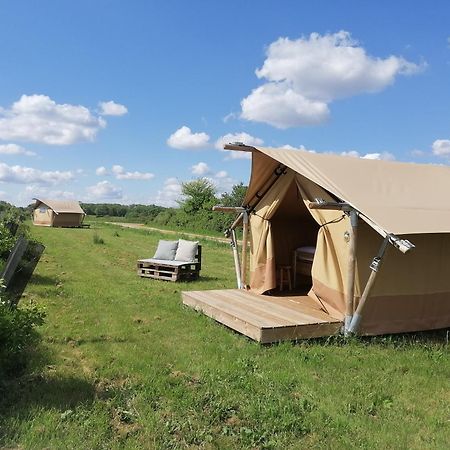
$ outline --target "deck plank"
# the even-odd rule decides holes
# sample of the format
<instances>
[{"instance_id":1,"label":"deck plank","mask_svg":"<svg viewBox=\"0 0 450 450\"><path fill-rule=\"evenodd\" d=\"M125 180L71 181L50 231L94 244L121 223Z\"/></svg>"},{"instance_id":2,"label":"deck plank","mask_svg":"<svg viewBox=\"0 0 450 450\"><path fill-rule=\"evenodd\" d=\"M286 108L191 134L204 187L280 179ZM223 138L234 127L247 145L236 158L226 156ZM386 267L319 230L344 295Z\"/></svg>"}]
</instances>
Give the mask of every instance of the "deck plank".
<instances>
[{"instance_id":1,"label":"deck plank","mask_svg":"<svg viewBox=\"0 0 450 450\"><path fill-rule=\"evenodd\" d=\"M262 295L255 294L251 292L242 291L243 293L248 295L253 298L274 304L297 311L301 311L319 318L321 317L325 320L329 319L330 315L326 312L312 299L309 296L305 295L290 296Z\"/></svg>"},{"instance_id":2,"label":"deck plank","mask_svg":"<svg viewBox=\"0 0 450 450\"><path fill-rule=\"evenodd\" d=\"M183 303L199 311L225 325L261 343L267 343L333 335L337 333L342 325L341 321L328 315L316 305L313 300L305 296L270 296L258 295L247 291L236 289L226 289L224 290L196 291L186 291L182 292Z\"/></svg>"},{"instance_id":3,"label":"deck plank","mask_svg":"<svg viewBox=\"0 0 450 450\"><path fill-rule=\"evenodd\" d=\"M226 313L231 313L245 321L261 328L270 326L276 322L276 326L284 326L293 325L293 322L285 321L279 321L274 317L268 317L252 311L245 303L237 304L233 301L233 299L222 296L220 292L208 291L194 291L187 294L196 300L215 308Z\"/></svg>"},{"instance_id":4,"label":"deck plank","mask_svg":"<svg viewBox=\"0 0 450 450\"><path fill-rule=\"evenodd\" d=\"M240 290L236 290L235 292L229 292L229 296L238 296L244 301L250 304L256 309L262 311L266 310L271 311L273 315L280 317L288 317L298 324L298 322L310 323L314 321L318 323L323 322L328 322L329 317L326 313L319 311L315 311L307 309L301 305L300 307L287 300L280 298L269 296L260 296Z\"/></svg>"},{"instance_id":5,"label":"deck plank","mask_svg":"<svg viewBox=\"0 0 450 450\"><path fill-rule=\"evenodd\" d=\"M264 305L254 305L253 303L241 298L233 292L227 291L223 291L215 294L214 300L219 298L223 303L226 310L230 304L241 309L244 314L251 314L264 319L266 323L262 326L291 326L296 325L297 322L287 315L279 315L275 309L271 310Z\"/></svg>"}]
</instances>

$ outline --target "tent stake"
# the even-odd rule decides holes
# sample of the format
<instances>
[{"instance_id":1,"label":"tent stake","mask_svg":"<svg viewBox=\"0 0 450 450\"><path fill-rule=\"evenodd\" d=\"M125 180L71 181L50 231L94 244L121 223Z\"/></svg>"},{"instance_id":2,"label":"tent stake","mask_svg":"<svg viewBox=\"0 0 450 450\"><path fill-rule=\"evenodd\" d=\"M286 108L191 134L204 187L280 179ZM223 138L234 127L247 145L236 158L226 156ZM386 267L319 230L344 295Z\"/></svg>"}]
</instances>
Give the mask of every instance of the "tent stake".
<instances>
[{"instance_id":1,"label":"tent stake","mask_svg":"<svg viewBox=\"0 0 450 450\"><path fill-rule=\"evenodd\" d=\"M348 270L346 282L346 310L344 324L344 335L348 335L349 328L351 323L354 310L354 292L355 280L356 258L357 235L358 225L358 214L356 210L352 209L349 213L351 226L350 229L349 252L348 263Z\"/></svg>"},{"instance_id":2,"label":"tent stake","mask_svg":"<svg viewBox=\"0 0 450 450\"><path fill-rule=\"evenodd\" d=\"M383 242L376 257L375 256L370 266L371 272L368 280L365 287L359 303L348 330L348 333L356 334L358 332L359 326L363 316L364 308L366 301L369 296L375 282L378 273L380 269L383 258L387 247L390 241L390 237L388 234L383 241Z\"/></svg>"},{"instance_id":3,"label":"tent stake","mask_svg":"<svg viewBox=\"0 0 450 450\"><path fill-rule=\"evenodd\" d=\"M247 250L249 222L248 212L246 210L243 214L243 226L242 249L242 253L241 276L241 285L245 290L247 283L246 284L247 261Z\"/></svg>"}]
</instances>

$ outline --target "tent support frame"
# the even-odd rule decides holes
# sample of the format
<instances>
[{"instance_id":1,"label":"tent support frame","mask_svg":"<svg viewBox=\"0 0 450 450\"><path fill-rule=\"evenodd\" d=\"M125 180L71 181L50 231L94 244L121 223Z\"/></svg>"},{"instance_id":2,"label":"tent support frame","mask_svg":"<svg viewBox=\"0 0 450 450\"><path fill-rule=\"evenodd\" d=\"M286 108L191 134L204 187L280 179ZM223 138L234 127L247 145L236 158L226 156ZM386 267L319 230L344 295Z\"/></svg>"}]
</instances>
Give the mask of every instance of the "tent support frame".
<instances>
[{"instance_id":1,"label":"tent support frame","mask_svg":"<svg viewBox=\"0 0 450 450\"><path fill-rule=\"evenodd\" d=\"M388 233L378 227L375 228L374 224L370 220L370 223L384 238L378 253L374 258L370 266L371 272L358 305L355 312L354 295L356 260L356 248L357 226L358 218L361 214L349 204L345 202L328 202L322 199L317 199L309 204L310 209L341 210L350 216L351 225L347 283L346 284L346 310L344 322L344 335L354 334L358 331L364 310L365 303L370 294L382 262L388 244L390 244L403 253L406 253L415 247L410 241ZM364 220L369 221L364 215Z\"/></svg>"},{"instance_id":2,"label":"tent support frame","mask_svg":"<svg viewBox=\"0 0 450 450\"><path fill-rule=\"evenodd\" d=\"M347 335L351 323L355 307L354 302L355 275L356 269L356 254L357 242L358 220L359 213L356 210L352 209L349 213L351 227L349 232L350 234L349 245L348 268L346 283L346 294L345 298L346 304L346 312L344 322L344 334Z\"/></svg>"},{"instance_id":3,"label":"tent support frame","mask_svg":"<svg viewBox=\"0 0 450 450\"><path fill-rule=\"evenodd\" d=\"M247 289L247 262L248 256L247 258L248 241L249 219L249 215L247 211L246 211L242 213L243 215L243 226L242 249L241 273L241 285L243 289Z\"/></svg>"},{"instance_id":4,"label":"tent support frame","mask_svg":"<svg viewBox=\"0 0 450 450\"><path fill-rule=\"evenodd\" d=\"M348 331L349 334L356 334L359 328L360 323L363 315L364 307L374 285L383 260L384 255L390 241L390 237L388 234L383 241L378 252L377 256L374 257L370 266L371 272L368 280L365 287L357 308L350 324Z\"/></svg>"},{"instance_id":5,"label":"tent support frame","mask_svg":"<svg viewBox=\"0 0 450 450\"><path fill-rule=\"evenodd\" d=\"M246 289L246 270L248 230L248 213L246 209L242 207L226 207L218 205L211 208L215 211L230 213L239 213L239 214L231 226L225 232L225 236L230 238L230 243L233 253L237 285L238 289ZM243 235L242 252L242 264L239 256L238 245L236 235L236 229L242 222L244 229Z\"/></svg>"}]
</instances>

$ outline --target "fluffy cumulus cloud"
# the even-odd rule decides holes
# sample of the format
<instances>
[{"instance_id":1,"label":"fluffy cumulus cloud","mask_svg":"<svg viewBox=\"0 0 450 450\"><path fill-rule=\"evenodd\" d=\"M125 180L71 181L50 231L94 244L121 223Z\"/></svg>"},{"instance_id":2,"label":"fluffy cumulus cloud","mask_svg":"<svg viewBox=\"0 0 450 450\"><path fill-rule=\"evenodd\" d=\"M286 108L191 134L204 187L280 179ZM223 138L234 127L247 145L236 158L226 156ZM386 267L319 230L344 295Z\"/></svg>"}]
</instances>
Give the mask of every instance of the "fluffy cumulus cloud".
<instances>
[{"instance_id":1,"label":"fluffy cumulus cloud","mask_svg":"<svg viewBox=\"0 0 450 450\"><path fill-rule=\"evenodd\" d=\"M321 35L317 33L294 40L287 38L280 38L268 46L266 58L261 68L256 70L257 77L264 80L264 84L255 89L241 101L241 117L248 120L267 123L279 128L317 124L326 120L329 115L329 103L337 99L364 93L372 93L380 91L393 83L398 75L412 75L424 69L425 64L418 65L410 62L399 56L389 56L385 58L373 57L367 54L365 49L344 30L336 33Z\"/></svg>"},{"instance_id":2,"label":"fluffy cumulus cloud","mask_svg":"<svg viewBox=\"0 0 450 450\"><path fill-rule=\"evenodd\" d=\"M199 162L191 167L191 173L198 176L203 176L210 173L212 171L211 170L207 164L203 162Z\"/></svg>"},{"instance_id":3,"label":"fluffy cumulus cloud","mask_svg":"<svg viewBox=\"0 0 450 450\"><path fill-rule=\"evenodd\" d=\"M135 172L126 171L122 166L118 165L114 165L112 168L112 173L115 175L116 179L123 180L148 180L153 178L154 174L153 173L143 172L133 171Z\"/></svg>"},{"instance_id":4,"label":"fluffy cumulus cloud","mask_svg":"<svg viewBox=\"0 0 450 450\"><path fill-rule=\"evenodd\" d=\"M109 174L107 169L103 166L101 166L97 168L95 172L97 176L104 176Z\"/></svg>"},{"instance_id":5,"label":"fluffy cumulus cloud","mask_svg":"<svg viewBox=\"0 0 450 450\"><path fill-rule=\"evenodd\" d=\"M113 101L108 101L106 102L100 102L99 104L100 110L100 114L106 116L120 116L124 115L128 113L128 110L124 105L116 103Z\"/></svg>"},{"instance_id":6,"label":"fluffy cumulus cloud","mask_svg":"<svg viewBox=\"0 0 450 450\"><path fill-rule=\"evenodd\" d=\"M31 168L18 165L11 166L0 162L0 181L12 183L23 184L53 185L73 180L75 174L71 171L42 171L38 169Z\"/></svg>"},{"instance_id":7,"label":"fluffy cumulus cloud","mask_svg":"<svg viewBox=\"0 0 450 450\"><path fill-rule=\"evenodd\" d=\"M314 125L324 122L329 116L329 109L327 104L323 101L311 100L296 91L286 83L268 83L252 91L252 93L241 102L242 112L241 117L248 120L267 123L281 129L298 126L307 125Z\"/></svg>"},{"instance_id":8,"label":"fluffy cumulus cloud","mask_svg":"<svg viewBox=\"0 0 450 450\"><path fill-rule=\"evenodd\" d=\"M100 129L106 126L106 122L100 117L93 115L88 108L80 105L58 104L48 96L42 95L22 95L20 99L12 104L10 108L0 108L0 140L27 141L51 145L68 145L85 141L93 141Z\"/></svg>"},{"instance_id":9,"label":"fluffy cumulus cloud","mask_svg":"<svg viewBox=\"0 0 450 450\"><path fill-rule=\"evenodd\" d=\"M232 143L239 142L249 146L260 146L264 144L264 141L261 139L250 135L244 132L238 133L229 133L225 135L218 138L215 144L215 148L219 150L224 150L224 145ZM247 152L231 151L227 151L228 155L227 156L228 159L248 159L251 157L251 153Z\"/></svg>"},{"instance_id":10,"label":"fluffy cumulus cloud","mask_svg":"<svg viewBox=\"0 0 450 450\"><path fill-rule=\"evenodd\" d=\"M226 192L230 192L233 186L237 184L237 180L229 176L227 172L222 170L216 173L208 178L215 186L218 193L221 194Z\"/></svg>"},{"instance_id":11,"label":"fluffy cumulus cloud","mask_svg":"<svg viewBox=\"0 0 450 450\"><path fill-rule=\"evenodd\" d=\"M69 199L73 199L76 197L74 191L69 191L58 189L50 188L34 184L26 186L24 191L19 197L29 201L32 197L47 198Z\"/></svg>"},{"instance_id":12,"label":"fluffy cumulus cloud","mask_svg":"<svg viewBox=\"0 0 450 450\"><path fill-rule=\"evenodd\" d=\"M450 157L450 140L444 139L438 139L440 140L435 140L432 145L432 151L434 155L444 157Z\"/></svg>"},{"instance_id":13,"label":"fluffy cumulus cloud","mask_svg":"<svg viewBox=\"0 0 450 450\"><path fill-rule=\"evenodd\" d=\"M307 151L315 153L315 151L314 150L310 150L306 149L303 145L298 146L300 147L295 147L289 144L287 144L282 146L279 148L290 150L294 150Z\"/></svg>"},{"instance_id":14,"label":"fluffy cumulus cloud","mask_svg":"<svg viewBox=\"0 0 450 450\"><path fill-rule=\"evenodd\" d=\"M110 182L105 180L98 183L92 186L87 187L86 190L90 198L97 200L103 199L106 200L119 200L123 198L123 193L121 188L115 186Z\"/></svg>"},{"instance_id":15,"label":"fluffy cumulus cloud","mask_svg":"<svg viewBox=\"0 0 450 450\"><path fill-rule=\"evenodd\" d=\"M351 151L342 152L340 156L347 156L365 159L374 160L384 160L391 161L395 160L395 156L391 153L387 152L383 152L367 153L363 155L356 151L351 150Z\"/></svg>"},{"instance_id":16,"label":"fluffy cumulus cloud","mask_svg":"<svg viewBox=\"0 0 450 450\"><path fill-rule=\"evenodd\" d=\"M0 143L0 154L3 155L18 155L35 156L36 154L35 152L29 151L24 148L23 147L16 144L5 144L1 145Z\"/></svg>"},{"instance_id":17,"label":"fluffy cumulus cloud","mask_svg":"<svg viewBox=\"0 0 450 450\"><path fill-rule=\"evenodd\" d=\"M178 149L193 149L193 150L205 148L209 145L209 135L203 132L193 133L190 128L186 126L183 126L177 130L167 139L167 143L170 147Z\"/></svg>"},{"instance_id":18,"label":"fluffy cumulus cloud","mask_svg":"<svg viewBox=\"0 0 450 450\"><path fill-rule=\"evenodd\" d=\"M149 202L158 205L168 207L174 207L178 206L177 200L181 199L182 193L181 195L182 189L181 183L176 177L172 177L165 180L164 184L161 190L158 191L156 197Z\"/></svg>"}]
</instances>

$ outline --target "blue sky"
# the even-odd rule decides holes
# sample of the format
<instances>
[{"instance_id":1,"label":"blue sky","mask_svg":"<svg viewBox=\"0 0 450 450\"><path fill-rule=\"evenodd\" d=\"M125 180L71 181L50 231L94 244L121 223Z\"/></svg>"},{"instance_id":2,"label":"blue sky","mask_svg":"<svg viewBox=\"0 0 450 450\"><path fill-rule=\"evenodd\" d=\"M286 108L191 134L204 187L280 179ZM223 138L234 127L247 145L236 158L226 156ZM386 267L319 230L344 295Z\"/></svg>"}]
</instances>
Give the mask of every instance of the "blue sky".
<instances>
[{"instance_id":1,"label":"blue sky","mask_svg":"<svg viewBox=\"0 0 450 450\"><path fill-rule=\"evenodd\" d=\"M33 196L60 198L64 197L93 202L152 203L173 206L180 193L180 183L202 175L212 179L220 193L240 181L247 183L250 170L249 160L237 158L219 149L222 142L239 140L251 144L341 153L354 157L383 158L414 162L448 164L450 156L450 8L448 1L246 1L155 1L69 0L0 1L0 197L17 205L29 204Z\"/></svg>"}]
</instances>

